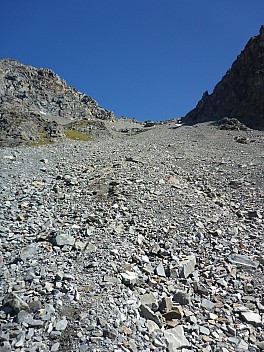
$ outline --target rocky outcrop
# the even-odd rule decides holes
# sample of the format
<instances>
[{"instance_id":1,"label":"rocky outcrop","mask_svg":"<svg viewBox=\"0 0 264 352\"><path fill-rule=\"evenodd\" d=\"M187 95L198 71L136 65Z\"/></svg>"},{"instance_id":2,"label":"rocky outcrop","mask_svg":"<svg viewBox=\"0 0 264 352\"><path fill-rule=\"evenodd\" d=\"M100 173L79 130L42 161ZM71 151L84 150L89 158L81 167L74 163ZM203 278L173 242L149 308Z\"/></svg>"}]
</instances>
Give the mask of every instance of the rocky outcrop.
<instances>
[{"instance_id":1,"label":"rocky outcrop","mask_svg":"<svg viewBox=\"0 0 264 352\"><path fill-rule=\"evenodd\" d=\"M55 73L49 69L40 69L24 65L15 60L3 59L0 62L0 123L1 127L0 138L0 145L9 145L24 144L40 141L41 135L50 140L63 137L65 126L70 126L77 129L81 126L90 133L96 132L104 130L104 126L103 121L116 118L113 113L100 107L97 102L90 97L81 93L69 85ZM83 121L82 125L79 121Z\"/></svg>"},{"instance_id":2,"label":"rocky outcrop","mask_svg":"<svg viewBox=\"0 0 264 352\"><path fill-rule=\"evenodd\" d=\"M217 120L224 117L236 118L250 127L264 129L264 26L261 26L259 35L251 38L244 49L234 62L223 78L216 86L211 94L205 92L202 98L198 103L196 107L185 116L183 121L193 123L213 120Z\"/></svg>"}]
</instances>

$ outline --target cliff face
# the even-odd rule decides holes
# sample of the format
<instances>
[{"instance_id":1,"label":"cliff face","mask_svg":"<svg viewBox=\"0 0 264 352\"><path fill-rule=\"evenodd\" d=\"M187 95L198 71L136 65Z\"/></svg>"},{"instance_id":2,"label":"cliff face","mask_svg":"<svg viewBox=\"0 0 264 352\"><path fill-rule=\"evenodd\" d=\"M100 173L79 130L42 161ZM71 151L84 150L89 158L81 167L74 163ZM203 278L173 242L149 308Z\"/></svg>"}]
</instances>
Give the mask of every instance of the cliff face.
<instances>
[{"instance_id":1,"label":"cliff face","mask_svg":"<svg viewBox=\"0 0 264 352\"><path fill-rule=\"evenodd\" d=\"M250 127L264 129L264 26L262 26L259 35L251 38L244 49L234 62L231 68L222 79L215 87L211 95L206 92L195 108L186 115L183 120L191 123L215 120L226 117L236 118Z\"/></svg>"},{"instance_id":2,"label":"cliff face","mask_svg":"<svg viewBox=\"0 0 264 352\"><path fill-rule=\"evenodd\" d=\"M71 126L76 122L79 127L82 120L82 128L87 130L104 130L103 120L115 119L113 113L100 107L97 102L90 97L81 93L69 85L55 73L48 69L39 69L21 64L17 61L3 58L0 62L0 145L10 145L30 142L39 140L39 135L44 133L46 139L63 138L64 127L70 122Z\"/></svg>"}]
</instances>

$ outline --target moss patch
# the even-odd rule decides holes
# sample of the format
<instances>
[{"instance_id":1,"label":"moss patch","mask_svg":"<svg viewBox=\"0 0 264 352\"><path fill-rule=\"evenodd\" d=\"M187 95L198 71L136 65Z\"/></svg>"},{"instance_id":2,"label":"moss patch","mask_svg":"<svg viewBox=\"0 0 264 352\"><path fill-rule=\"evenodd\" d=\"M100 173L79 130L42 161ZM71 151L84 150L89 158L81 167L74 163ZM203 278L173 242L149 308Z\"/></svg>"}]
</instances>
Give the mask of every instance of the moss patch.
<instances>
[{"instance_id":1,"label":"moss patch","mask_svg":"<svg viewBox=\"0 0 264 352\"><path fill-rule=\"evenodd\" d=\"M77 130L67 129L65 131L65 136L69 139L73 140L86 141L90 141L90 137L89 137L88 133L81 132Z\"/></svg>"}]
</instances>

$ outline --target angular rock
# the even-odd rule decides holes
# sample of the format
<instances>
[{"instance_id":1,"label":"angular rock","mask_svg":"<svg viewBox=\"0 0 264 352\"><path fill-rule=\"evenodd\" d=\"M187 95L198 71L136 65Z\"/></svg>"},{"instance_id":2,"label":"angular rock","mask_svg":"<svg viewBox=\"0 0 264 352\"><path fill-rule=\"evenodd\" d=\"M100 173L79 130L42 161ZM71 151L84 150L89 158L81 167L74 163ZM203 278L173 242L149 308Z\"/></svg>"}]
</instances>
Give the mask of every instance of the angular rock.
<instances>
[{"instance_id":1,"label":"angular rock","mask_svg":"<svg viewBox=\"0 0 264 352\"><path fill-rule=\"evenodd\" d=\"M166 274L162 263L161 261L155 269L155 273L159 276L164 277L166 277Z\"/></svg>"},{"instance_id":2,"label":"angular rock","mask_svg":"<svg viewBox=\"0 0 264 352\"><path fill-rule=\"evenodd\" d=\"M58 234L54 239L54 244L57 246L62 247L66 245L71 246L73 246L75 242L75 241L74 237L67 234Z\"/></svg>"},{"instance_id":3,"label":"angular rock","mask_svg":"<svg viewBox=\"0 0 264 352\"><path fill-rule=\"evenodd\" d=\"M157 310L158 306L158 304L157 300L153 294L151 293L149 294L140 295L139 297L141 304L147 306L153 310Z\"/></svg>"},{"instance_id":4,"label":"angular rock","mask_svg":"<svg viewBox=\"0 0 264 352\"><path fill-rule=\"evenodd\" d=\"M185 347L189 348L189 343L184 334L184 331L183 326L179 325L178 326L172 329L165 330L164 332L164 336L168 346L168 351L171 352L175 352Z\"/></svg>"},{"instance_id":5,"label":"angular rock","mask_svg":"<svg viewBox=\"0 0 264 352\"><path fill-rule=\"evenodd\" d=\"M55 328L56 330L61 331L65 330L67 326L68 322L66 319L61 319L63 320L60 320L56 323Z\"/></svg>"},{"instance_id":6,"label":"angular rock","mask_svg":"<svg viewBox=\"0 0 264 352\"><path fill-rule=\"evenodd\" d=\"M121 273L121 276L124 284L127 285L132 285L132 286L136 284L138 280L138 276L137 273L128 271L124 273Z\"/></svg>"},{"instance_id":7,"label":"angular rock","mask_svg":"<svg viewBox=\"0 0 264 352\"><path fill-rule=\"evenodd\" d=\"M139 307L140 315L147 320L149 320L153 321L159 326L163 325L162 324L159 316L152 311L148 306L144 305L141 304L140 309Z\"/></svg>"},{"instance_id":8,"label":"angular rock","mask_svg":"<svg viewBox=\"0 0 264 352\"><path fill-rule=\"evenodd\" d=\"M189 256L179 264L180 268L179 272L180 276L180 277L184 278L188 278L188 276L194 272L196 263L196 259L195 255L190 255L192 256Z\"/></svg>"},{"instance_id":9,"label":"angular rock","mask_svg":"<svg viewBox=\"0 0 264 352\"><path fill-rule=\"evenodd\" d=\"M188 292L179 290L175 292L173 296L173 301L174 301L182 305L185 305L190 304L191 298L190 299L190 294Z\"/></svg>"},{"instance_id":10,"label":"angular rock","mask_svg":"<svg viewBox=\"0 0 264 352\"><path fill-rule=\"evenodd\" d=\"M16 319L19 324L24 323L31 327L40 327L44 325L44 322L41 320L34 319L32 315L27 312L22 310L22 311L19 312Z\"/></svg>"},{"instance_id":11,"label":"angular rock","mask_svg":"<svg viewBox=\"0 0 264 352\"><path fill-rule=\"evenodd\" d=\"M229 258L229 259L232 263L244 266L253 268L257 268L259 264L260 263L251 259L247 256L246 255L232 254Z\"/></svg>"},{"instance_id":12,"label":"angular rock","mask_svg":"<svg viewBox=\"0 0 264 352\"><path fill-rule=\"evenodd\" d=\"M214 309L215 305L213 302L207 299L203 298L201 302L201 306L206 309L209 310L209 311Z\"/></svg>"},{"instance_id":13,"label":"angular rock","mask_svg":"<svg viewBox=\"0 0 264 352\"><path fill-rule=\"evenodd\" d=\"M25 261L32 258L37 254L38 250L38 245L35 243L33 243L28 246L21 249L20 256L20 258L24 261Z\"/></svg>"},{"instance_id":14,"label":"angular rock","mask_svg":"<svg viewBox=\"0 0 264 352\"><path fill-rule=\"evenodd\" d=\"M24 311L29 311L30 309L27 303L20 298L19 296L14 293L10 293L5 297L4 302L4 304L7 304L13 308L16 313L17 313L23 310Z\"/></svg>"},{"instance_id":15,"label":"angular rock","mask_svg":"<svg viewBox=\"0 0 264 352\"><path fill-rule=\"evenodd\" d=\"M252 325L257 326L255 327L262 326L261 316L258 314L251 311L246 311L248 312L242 312L240 313L243 320Z\"/></svg>"}]
</instances>

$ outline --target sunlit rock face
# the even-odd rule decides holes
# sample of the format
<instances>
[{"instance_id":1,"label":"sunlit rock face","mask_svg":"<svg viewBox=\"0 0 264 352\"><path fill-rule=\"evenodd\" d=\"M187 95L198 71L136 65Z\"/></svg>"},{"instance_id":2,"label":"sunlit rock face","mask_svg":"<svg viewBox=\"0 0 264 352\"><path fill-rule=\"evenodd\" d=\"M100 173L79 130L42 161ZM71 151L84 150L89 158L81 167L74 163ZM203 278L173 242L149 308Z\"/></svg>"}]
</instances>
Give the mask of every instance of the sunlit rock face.
<instances>
[{"instance_id":1,"label":"sunlit rock face","mask_svg":"<svg viewBox=\"0 0 264 352\"><path fill-rule=\"evenodd\" d=\"M202 98L194 109L187 114L184 119L187 122L193 123L205 121L216 120L225 117L236 118L250 127L264 129L264 26L261 26L259 35L252 37L247 44L245 48L240 54L222 79L215 87L211 95L205 92Z\"/></svg>"},{"instance_id":2,"label":"sunlit rock face","mask_svg":"<svg viewBox=\"0 0 264 352\"><path fill-rule=\"evenodd\" d=\"M99 106L95 100L71 87L62 79L50 69L36 68L24 65L15 60L7 59L2 59L0 62L0 116L1 134L0 132L1 145L11 145L30 142L31 141L37 141L40 133L46 134L48 138L60 138L64 136L63 127L69 123L73 123L83 121L82 127L94 130L103 130L103 121L110 120L115 118L113 113Z\"/></svg>"}]
</instances>

